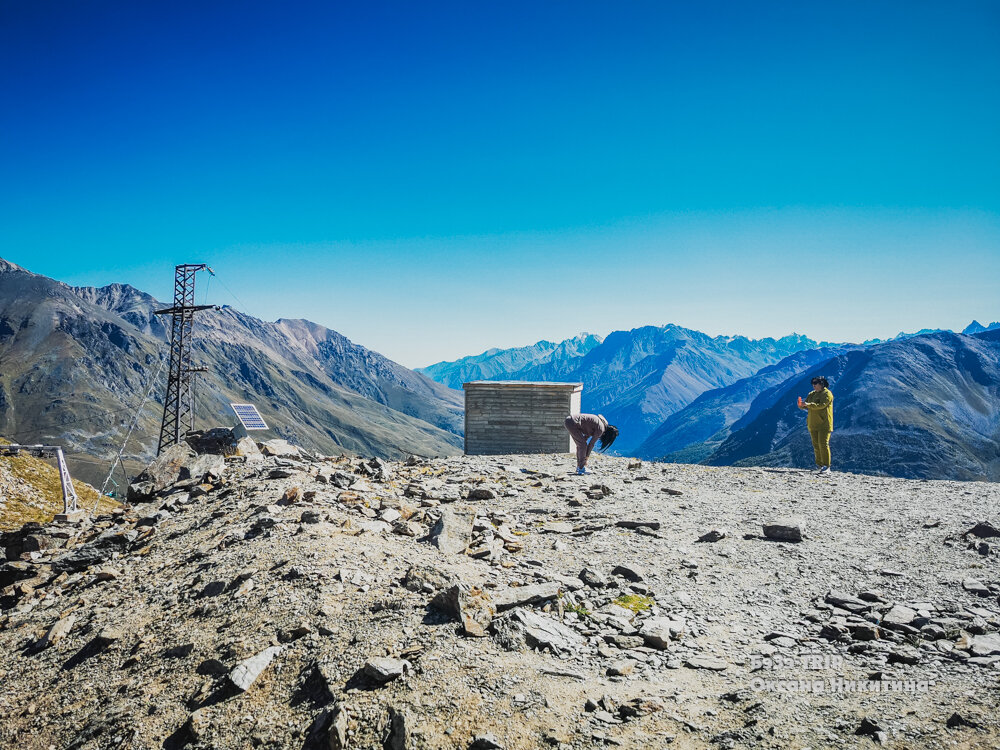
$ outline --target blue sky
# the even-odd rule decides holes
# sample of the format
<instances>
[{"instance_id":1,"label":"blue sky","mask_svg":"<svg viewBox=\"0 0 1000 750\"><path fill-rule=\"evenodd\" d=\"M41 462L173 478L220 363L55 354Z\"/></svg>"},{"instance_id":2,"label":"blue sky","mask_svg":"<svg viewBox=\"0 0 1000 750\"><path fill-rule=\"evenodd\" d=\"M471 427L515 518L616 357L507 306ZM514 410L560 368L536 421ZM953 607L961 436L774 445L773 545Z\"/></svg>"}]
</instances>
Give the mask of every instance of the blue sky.
<instances>
[{"instance_id":1,"label":"blue sky","mask_svg":"<svg viewBox=\"0 0 1000 750\"><path fill-rule=\"evenodd\" d=\"M672 322L715 334L780 335L795 331L826 340L859 340L927 327L957 327L1000 319L1000 5L993 2L819 3L352 3L0 2L0 257L73 284L131 283L166 299L175 263L208 261L219 273L207 296L264 318L305 316L410 366L538 340Z\"/></svg>"}]
</instances>

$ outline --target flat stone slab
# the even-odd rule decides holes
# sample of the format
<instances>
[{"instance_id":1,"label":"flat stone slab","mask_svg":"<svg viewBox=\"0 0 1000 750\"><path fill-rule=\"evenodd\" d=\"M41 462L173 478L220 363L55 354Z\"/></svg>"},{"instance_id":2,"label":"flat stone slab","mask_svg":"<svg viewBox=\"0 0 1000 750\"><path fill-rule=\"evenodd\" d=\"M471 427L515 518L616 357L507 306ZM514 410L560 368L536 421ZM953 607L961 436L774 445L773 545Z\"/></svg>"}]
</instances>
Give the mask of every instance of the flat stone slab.
<instances>
[{"instance_id":1,"label":"flat stone slab","mask_svg":"<svg viewBox=\"0 0 1000 750\"><path fill-rule=\"evenodd\" d=\"M715 671L723 671L728 668L728 664L724 660L710 656L694 656L684 660L684 666L694 669L703 669Z\"/></svg>"},{"instance_id":2,"label":"flat stone slab","mask_svg":"<svg viewBox=\"0 0 1000 750\"><path fill-rule=\"evenodd\" d=\"M442 552L446 554L462 554L470 544L472 532L473 514L454 511L446 508L430 533L430 540Z\"/></svg>"},{"instance_id":3,"label":"flat stone slab","mask_svg":"<svg viewBox=\"0 0 1000 750\"><path fill-rule=\"evenodd\" d=\"M574 630L554 620L527 609L514 609L511 616L524 626L526 639L528 646L534 648L541 648L548 647L557 652L576 652L585 644L585 639Z\"/></svg>"},{"instance_id":4,"label":"flat stone slab","mask_svg":"<svg viewBox=\"0 0 1000 750\"><path fill-rule=\"evenodd\" d=\"M282 650L280 646L273 646L242 662L233 669L229 675L228 679L239 690L246 691Z\"/></svg>"},{"instance_id":5,"label":"flat stone slab","mask_svg":"<svg viewBox=\"0 0 1000 750\"><path fill-rule=\"evenodd\" d=\"M370 659L364 666L364 673L377 682L383 684L398 678L404 674L410 668L410 663L406 660L388 657Z\"/></svg>"},{"instance_id":6,"label":"flat stone slab","mask_svg":"<svg viewBox=\"0 0 1000 750\"><path fill-rule=\"evenodd\" d=\"M671 641L679 639L686 629L686 624L683 620L666 617L658 617L647 620L638 631L647 645L661 650L670 648Z\"/></svg>"},{"instance_id":7,"label":"flat stone slab","mask_svg":"<svg viewBox=\"0 0 1000 750\"><path fill-rule=\"evenodd\" d=\"M536 603L557 597L561 587L556 581L525 586L507 588L500 591L491 591L491 598L498 611L504 611L519 606Z\"/></svg>"}]
</instances>

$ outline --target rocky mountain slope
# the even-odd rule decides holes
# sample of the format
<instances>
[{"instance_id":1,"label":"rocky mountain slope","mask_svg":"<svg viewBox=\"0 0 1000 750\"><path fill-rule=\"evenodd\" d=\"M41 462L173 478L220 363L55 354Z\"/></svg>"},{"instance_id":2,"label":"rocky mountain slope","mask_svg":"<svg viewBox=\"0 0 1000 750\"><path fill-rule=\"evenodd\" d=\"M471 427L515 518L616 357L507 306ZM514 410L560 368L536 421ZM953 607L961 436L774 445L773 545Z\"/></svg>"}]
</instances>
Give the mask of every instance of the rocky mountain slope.
<instances>
[{"instance_id":1,"label":"rocky mountain slope","mask_svg":"<svg viewBox=\"0 0 1000 750\"><path fill-rule=\"evenodd\" d=\"M1000 614L996 517L1000 486L986 483L921 482L841 474L826 479L791 470L650 465L598 455L592 477L569 476L570 456L467 457L388 464L340 457L315 459L274 442L233 457L180 455L154 471L161 487L155 502L96 518L92 526L31 529L3 540L10 560L0 571L0 746L23 748L352 748L505 750L678 747L771 748L882 745L911 748L990 747L1000 743Z\"/></svg>"},{"instance_id":2,"label":"rocky mountain slope","mask_svg":"<svg viewBox=\"0 0 1000 750\"><path fill-rule=\"evenodd\" d=\"M602 342L601 337L592 334L582 333L575 337L558 343L542 340L531 346L508 349L490 349L481 354L462 358L452 362L441 362L417 370L436 381L460 390L463 383L478 380L557 380L558 375L571 367L570 362L586 354Z\"/></svg>"},{"instance_id":3,"label":"rocky mountain slope","mask_svg":"<svg viewBox=\"0 0 1000 750\"><path fill-rule=\"evenodd\" d=\"M614 450L627 455L633 453L667 417L685 406L706 390L728 385L796 352L817 347L817 343L803 336L793 335L776 340L770 338L754 340L745 337L711 336L675 325L647 326L627 331L616 331L584 354L539 364L502 369L505 352L494 352L490 361L495 366L485 380L530 380L584 382L582 410L602 414L622 430ZM458 363L440 363L423 370L433 377L441 377Z\"/></svg>"},{"instance_id":4,"label":"rocky mountain slope","mask_svg":"<svg viewBox=\"0 0 1000 750\"><path fill-rule=\"evenodd\" d=\"M708 457L729 435L733 424L743 418L751 418L767 399L756 399L759 395L820 362L824 362L851 347L829 348L825 347L798 352L782 360L730 385L704 392L688 405L670 416L651 434L635 452L636 456L646 459L685 463L696 463Z\"/></svg>"},{"instance_id":5,"label":"rocky mountain slope","mask_svg":"<svg viewBox=\"0 0 1000 750\"><path fill-rule=\"evenodd\" d=\"M255 403L276 434L325 452L344 450L388 457L410 454L445 455L459 451L462 407L461 395L348 340L340 334L307 321L285 320L268 323L228 307L198 314L193 361L210 369L199 377L195 386L198 417L210 423L236 423L227 403L237 401ZM99 288L73 288L0 260L0 433L16 440L49 440L64 444L69 454L112 457L165 349L166 331L152 310L165 307L150 296L125 284ZM143 464L156 448L165 378L162 372L141 418L128 454ZM102 470L91 463L75 462L69 457L74 475L99 482Z\"/></svg>"},{"instance_id":6,"label":"rocky mountain slope","mask_svg":"<svg viewBox=\"0 0 1000 750\"><path fill-rule=\"evenodd\" d=\"M705 460L712 465L749 464L804 467L812 465L812 450L801 411L795 406L796 396L808 394L810 378L819 373L829 378L834 396L834 433L831 443L836 468L905 477L1000 480L1000 332L990 331L970 336L945 332L914 337L840 354L760 394L747 414L731 426L731 435Z\"/></svg>"}]
</instances>

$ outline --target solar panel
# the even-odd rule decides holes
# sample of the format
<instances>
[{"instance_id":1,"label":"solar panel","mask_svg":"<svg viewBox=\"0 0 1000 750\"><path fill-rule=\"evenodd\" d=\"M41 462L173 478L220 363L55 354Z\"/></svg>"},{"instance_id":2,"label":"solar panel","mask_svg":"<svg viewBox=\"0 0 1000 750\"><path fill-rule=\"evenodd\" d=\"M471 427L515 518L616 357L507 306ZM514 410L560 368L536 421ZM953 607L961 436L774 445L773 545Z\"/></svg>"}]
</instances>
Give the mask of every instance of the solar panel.
<instances>
[{"instance_id":1,"label":"solar panel","mask_svg":"<svg viewBox=\"0 0 1000 750\"><path fill-rule=\"evenodd\" d=\"M266 430L269 428L253 404L240 404L232 403L230 405L244 427L247 431L256 430Z\"/></svg>"}]
</instances>

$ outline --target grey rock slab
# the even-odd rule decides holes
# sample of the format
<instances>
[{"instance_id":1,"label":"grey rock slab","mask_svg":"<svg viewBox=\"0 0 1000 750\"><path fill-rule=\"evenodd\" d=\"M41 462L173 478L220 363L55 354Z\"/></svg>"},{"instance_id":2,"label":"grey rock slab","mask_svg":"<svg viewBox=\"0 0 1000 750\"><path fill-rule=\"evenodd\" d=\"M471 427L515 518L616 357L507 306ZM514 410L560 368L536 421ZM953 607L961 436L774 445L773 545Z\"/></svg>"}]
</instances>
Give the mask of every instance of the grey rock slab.
<instances>
[{"instance_id":1,"label":"grey rock slab","mask_svg":"<svg viewBox=\"0 0 1000 750\"><path fill-rule=\"evenodd\" d=\"M1000 530L994 525L987 521L982 521L966 531L964 535L971 535L980 538L1000 538Z\"/></svg>"},{"instance_id":2,"label":"grey rock slab","mask_svg":"<svg viewBox=\"0 0 1000 750\"><path fill-rule=\"evenodd\" d=\"M608 578L599 572L589 567L583 569L579 574L580 580L589 587L596 588L605 588L608 584Z\"/></svg>"},{"instance_id":3,"label":"grey rock slab","mask_svg":"<svg viewBox=\"0 0 1000 750\"><path fill-rule=\"evenodd\" d=\"M407 711L390 707L388 725L383 745L383 750L411 750L413 746L413 737L414 719Z\"/></svg>"},{"instance_id":4,"label":"grey rock slab","mask_svg":"<svg viewBox=\"0 0 1000 750\"><path fill-rule=\"evenodd\" d=\"M428 593L448 587L453 583L452 577L447 573L432 567L414 565L408 569L402 581L403 585L407 590L419 593Z\"/></svg>"},{"instance_id":5,"label":"grey rock slab","mask_svg":"<svg viewBox=\"0 0 1000 750\"><path fill-rule=\"evenodd\" d=\"M661 650L670 648L671 641L679 639L686 630L686 623L680 619L665 617L654 617L644 622L639 630L639 634L647 645Z\"/></svg>"},{"instance_id":6,"label":"grey rock slab","mask_svg":"<svg viewBox=\"0 0 1000 750\"><path fill-rule=\"evenodd\" d=\"M990 634L974 636L969 650L974 656L981 657L996 655L1000 655L1000 633L988 633Z\"/></svg>"},{"instance_id":7,"label":"grey rock slab","mask_svg":"<svg viewBox=\"0 0 1000 750\"><path fill-rule=\"evenodd\" d=\"M384 684L401 676L410 669L410 664L407 660L388 657L379 657L368 660L365 664L363 669L365 674L372 679L380 684Z\"/></svg>"},{"instance_id":8,"label":"grey rock slab","mask_svg":"<svg viewBox=\"0 0 1000 750\"><path fill-rule=\"evenodd\" d=\"M540 529L541 533L568 534L572 533L575 529L574 524L568 522L558 521L544 523Z\"/></svg>"},{"instance_id":9,"label":"grey rock slab","mask_svg":"<svg viewBox=\"0 0 1000 750\"><path fill-rule=\"evenodd\" d=\"M497 610L501 612L516 607L548 600L557 597L560 590L560 584L556 582L548 582L531 585L509 588L491 592L492 600Z\"/></svg>"},{"instance_id":10,"label":"grey rock slab","mask_svg":"<svg viewBox=\"0 0 1000 750\"><path fill-rule=\"evenodd\" d=\"M496 608L491 596L478 587L462 582L449 587L436 595L431 601L431 606L459 620L466 634L477 637L484 637L496 613Z\"/></svg>"},{"instance_id":11,"label":"grey rock slab","mask_svg":"<svg viewBox=\"0 0 1000 750\"><path fill-rule=\"evenodd\" d=\"M627 676L633 672L637 661L630 659L622 659L612 663L607 669L607 674L610 676Z\"/></svg>"},{"instance_id":12,"label":"grey rock slab","mask_svg":"<svg viewBox=\"0 0 1000 750\"><path fill-rule=\"evenodd\" d=\"M378 520L371 520L369 521L361 521L357 523L357 528L363 532L377 534L386 534L392 532L392 526L384 521Z\"/></svg>"},{"instance_id":13,"label":"grey rock slab","mask_svg":"<svg viewBox=\"0 0 1000 750\"><path fill-rule=\"evenodd\" d=\"M867 611L872 605L858 598L837 590L831 590L825 596L825 602L839 608L855 613Z\"/></svg>"},{"instance_id":14,"label":"grey rock slab","mask_svg":"<svg viewBox=\"0 0 1000 750\"><path fill-rule=\"evenodd\" d=\"M719 529L712 529L699 537L695 542L702 543L713 543L719 541L727 536L727 532Z\"/></svg>"},{"instance_id":15,"label":"grey rock slab","mask_svg":"<svg viewBox=\"0 0 1000 750\"><path fill-rule=\"evenodd\" d=\"M430 540L442 552L450 555L463 553L470 543L472 531L473 514L456 511L449 509L443 509L439 521L434 526L430 534Z\"/></svg>"},{"instance_id":16,"label":"grey rock slab","mask_svg":"<svg viewBox=\"0 0 1000 750\"><path fill-rule=\"evenodd\" d=\"M279 646L272 646L237 665L230 673L228 679L236 688L245 692L283 649Z\"/></svg>"},{"instance_id":17,"label":"grey rock slab","mask_svg":"<svg viewBox=\"0 0 1000 750\"><path fill-rule=\"evenodd\" d=\"M910 625L917 617L917 612L907 607L896 604L882 617L882 623L887 626Z\"/></svg>"},{"instance_id":18,"label":"grey rock slab","mask_svg":"<svg viewBox=\"0 0 1000 750\"><path fill-rule=\"evenodd\" d=\"M334 709L331 716L328 732L328 743L330 750L346 750L348 747L348 742L349 718L347 710L341 705L337 705Z\"/></svg>"},{"instance_id":19,"label":"grey rock slab","mask_svg":"<svg viewBox=\"0 0 1000 750\"><path fill-rule=\"evenodd\" d=\"M180 480L190 479L198 483L216 481L222 479L225 474L225 460L222 455L212 454L203 454L185 462L182 466Z\"/></svg>"},{"instance_id":20,"label":"grey rock slab","mask_svg":"<svg viewBox=\"0 0 1000 750\"><path fill-rule=\"evenodd\" d=\"M467 495L467 499L472 500L491 500L497 497L496 493L493 489L479 487L481 488L472 488Z\"/></svg>"},{"instance_id":21,"label":"grey rock slab","mask_svg":"<svg viewBox=\"0 0 1000 750\"><path fill-rule=\"evenodd\" d=\"M686 658L683 665L693 669L703 669L715 671L724 671L729 665L723 660L715 657L704 655L697 655Z\"/></svg>"},{"instance_id":22,"label":"grey rock slab","mask_svg":"<svg viewBox=\"0 0 1000 750\"><path fill-rule=\"evenodd\" d=\"M66 637L72 629L76 621L75 615L70 615L55 622L37 643L37 649L44 649L54 645Z\"/></svg>"},{"instance_id":23,"label":"grey rock slab","mask_svg":"<svg viewBox=\"0 0 1000 750\"><path fill-rule=\"evenodd\" d=\"M282 439L273 439L261 443L259 446L262 454L266 456L281 457L300 457L301 453L299 448Z\"/></svg>"},{"instance_id":24,"label":"grey rock slab","mask_svg":"<svg viewBox=\"0 0 1000 750\"><path fill-rule=\"evenodd\" d=\"M92 545L88 545L79 548L62 557L58 558L54 563L55 567L62 571L71 572L83 570L98 564L104 563L112 557L113 550L109 548L103 548Z\"/></svg>"},{"instance_id":25,"label":"grey rock slab","mask_svg":"<svg viewBox=\"0 0 1000 750\"><path fill-rule=\"evenodd\" d=\"M617 527L629 529L648 528L652 530L659 530L661 527L661 522L653 520L621 520L614 523Z\"/></svg>"},{"instance_id":26,"label":"grey rock slab","mask_svg":"<svg viewBox=\"0 0 1000 750\"><path fill-rule=\"evenodd\" d=\"M164 449L136 478L134 484L148 484L149 494L158 492L178 482L182 477L183 467L192 459L196 457L196 452L185 443L178 443Z\"/></svg>"},{"instance_id":27,"label":"grey rock slab","mask_svg":"<svg viewBox=\"0 0 1000 750\"><path fill-rule=\"evenodd\" d=\"M527 645L532 648L542 648L547 647L557 652L568 652L573 653L579 650L585 643L584 638L574 630L544 615L523 608L512 610L512 618L520 623L523 627Z\"/></svg>"},{"instance_id":28,"label":"grey rock slab","mask_svg":"<svg viewBox=\"0 0 1000 750\"><path fill-rule=\"evenodd\" d=\"M963 580L962 585L963 589L979 596L987 597L991 595L990 589L982 582L974 578L967 578Z\"/></svg>"}]
</instances>

